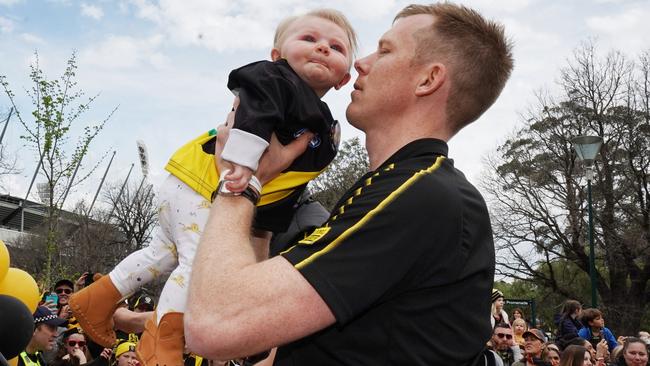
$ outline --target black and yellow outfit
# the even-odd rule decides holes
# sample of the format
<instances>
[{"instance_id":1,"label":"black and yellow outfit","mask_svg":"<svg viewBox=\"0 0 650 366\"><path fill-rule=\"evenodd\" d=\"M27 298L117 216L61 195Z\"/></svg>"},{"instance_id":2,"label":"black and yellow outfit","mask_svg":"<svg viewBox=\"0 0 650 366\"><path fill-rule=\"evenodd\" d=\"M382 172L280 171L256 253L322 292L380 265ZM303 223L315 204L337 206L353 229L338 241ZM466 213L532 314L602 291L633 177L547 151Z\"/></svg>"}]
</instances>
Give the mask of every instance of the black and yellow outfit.
<instances>
[{"instance_id":1,"label":"black and yellow outfit","mask_svg":"<svg viewBox=\"0 0 650 366\"><path fill-rule=\"evenodd\" d=\"M422 139L406 145L375 170L365 175L347 191L335 207L327 222L282 254L310 283L333 312L337 323L306 338L278 348L274 365L468 365L483 349L492 331L487 316L490 306L495 263L492 233L486 204L480 194L453 165L447 157L447 145L442 140Z\"/></svg>"},{"instance_id":2,"label":"black and yellow outfit","mask_svg":"<svg viewBox=\"0 0 650 366\"><path fill-rule=\"evenodd\" d=\"M183 341L183 314L186 308L187 290L196 249L210 210L210 204L218 186L219 178L214 156L216 131L212 129L186 144L173 154L165 168L170 174L159 189L159 225L154 231L150 245L132 254L119 263L110 273L110 281L121 295L125 296L162 274L171 272L161 294L156 312L156 322L148 322L139 344L139 356L148 363L179 364L182 359ZM308 182L317 176L336 157L338 130L326 104L321 101L312 89L295 74L285 61L273 62L258 62L231 72L229 87L236 89L240 98L234 125L221 157L225 159L227 151L238 151L256 165L260 158L248 153L247 145L238 145L236 136L258 142L257 151L261 157L273 132L285 145L306 129L316 133L306 151L293 162L287 170L263 187L254 222L255 228L276 232L284 232L290 224L297 203ZM164 332L158 326L167 327L165 337L157 337ZM200 364L205 361L194 358L189 363ZM236 155L228 160L241 165Z\"/></svg>"},{"instance_id":3,"label":"black and yellow outfit","mask_svg":"<svg viewBox=\"0 0 650 366\"><path fill-rule=\"evenodd\" d=\"M305 130L316 133L306 151L300 156L278 177L264 186L256 214L254 227L275 232L281 232L286 230L293 216L294 206L298 201L308 182L318 176L334 158L337 152L340 131L338 124L333 118L327 106L315 93L291 68L284 59L276 62L262 61L250 64L233 71L230 76L228 86L237 92L240 99L240 104L236 112L234 125L228 144L233 138L233 130L238 129L268 142L274 132L282 144L289 143ZM214 156L215 130L211 130L181 147L170 159L165 169L207 199L211 199L218 184L219 174L215 167Z\"/></svg>"},{"instance_id":4,"label":"black and yellow outfit","mask_svg":"<svg viewBox=\"0 0 650 366\"><path fill-rule=\"evenodd\" d=\"M29 354L23 350L18 357L17 366L46 366L47 364L44 359L42 353L38 351L34 354Z\"/></svg>"}]
</instances>

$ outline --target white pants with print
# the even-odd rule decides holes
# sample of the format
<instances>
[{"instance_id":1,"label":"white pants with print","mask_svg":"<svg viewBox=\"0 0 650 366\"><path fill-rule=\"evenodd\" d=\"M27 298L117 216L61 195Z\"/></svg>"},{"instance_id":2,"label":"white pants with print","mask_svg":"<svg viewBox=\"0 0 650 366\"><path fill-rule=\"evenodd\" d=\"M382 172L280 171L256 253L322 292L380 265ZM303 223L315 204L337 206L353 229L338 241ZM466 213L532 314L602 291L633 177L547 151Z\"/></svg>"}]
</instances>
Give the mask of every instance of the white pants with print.
<instances>
[{"instance_id":1,"label":"white pants with print","mask_svg":"<svg viewBox=\"0 0 650 366\"><path fill-rule=\"evenodd\" d=\"M192 265L201 233L208 218L211 203L173 175L169 175L159 189L159 225L154 229L152 241L148 246L131 254L117 265L109 275L112 282L123 296L127 296L157 277L171 273L162 291L156 312L158 321L168 312L184 312L186 308L187 295Z\"/></svg>"}]
</instances>

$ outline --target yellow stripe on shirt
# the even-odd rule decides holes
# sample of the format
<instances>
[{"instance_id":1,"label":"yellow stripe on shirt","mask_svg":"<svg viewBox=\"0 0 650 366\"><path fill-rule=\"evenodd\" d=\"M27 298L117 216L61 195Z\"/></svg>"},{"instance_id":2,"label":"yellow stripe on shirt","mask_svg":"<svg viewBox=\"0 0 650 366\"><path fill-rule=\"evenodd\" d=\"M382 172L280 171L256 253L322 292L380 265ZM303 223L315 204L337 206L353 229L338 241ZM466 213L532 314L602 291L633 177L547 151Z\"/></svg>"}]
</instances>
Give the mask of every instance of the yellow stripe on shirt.
<instances>
[{"instance_id":1,"label":"yellow stripe on shirt","mask_svg":"<svg viewBox=\"0 0 650 366\"><path fill-rule=\"evenodd\" d=\"M402 193L424 175L429 174L440 167L445 158L444 156L439 156L434 163L429 168L421 170L417 172L400 186L392 192L381 202L375 208L370 211L355 224L346 230L335 239L319 251L312 254L305 259L294 265L295 268L300 269L312 263L318 258L334 249L349 236L361 228L367 222L380 212L385 207L397 198Z\"/></svg>"}]
</instances>

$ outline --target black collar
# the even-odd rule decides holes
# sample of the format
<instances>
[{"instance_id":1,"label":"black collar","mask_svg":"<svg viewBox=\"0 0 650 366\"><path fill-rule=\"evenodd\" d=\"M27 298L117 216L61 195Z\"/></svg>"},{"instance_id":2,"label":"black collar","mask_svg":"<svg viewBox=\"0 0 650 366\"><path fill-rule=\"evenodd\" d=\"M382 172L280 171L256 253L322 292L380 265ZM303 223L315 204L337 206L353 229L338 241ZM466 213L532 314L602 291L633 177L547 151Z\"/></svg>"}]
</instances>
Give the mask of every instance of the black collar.
<instances>
[{"instance_id":1,"label":"black collar","mask_svg":"<svg viewBox=\"0 0 650 366\"><path fill-rule=\"evenodd\" d=\"M396 152L383 163L381 165L378 170L385 166L395 162L404 160L408 158L426 155L443 156L447 157L448 151L447 143L441 140L432 138L426 138L413 141L403 147Z\"/></svg>"}]
</instances>

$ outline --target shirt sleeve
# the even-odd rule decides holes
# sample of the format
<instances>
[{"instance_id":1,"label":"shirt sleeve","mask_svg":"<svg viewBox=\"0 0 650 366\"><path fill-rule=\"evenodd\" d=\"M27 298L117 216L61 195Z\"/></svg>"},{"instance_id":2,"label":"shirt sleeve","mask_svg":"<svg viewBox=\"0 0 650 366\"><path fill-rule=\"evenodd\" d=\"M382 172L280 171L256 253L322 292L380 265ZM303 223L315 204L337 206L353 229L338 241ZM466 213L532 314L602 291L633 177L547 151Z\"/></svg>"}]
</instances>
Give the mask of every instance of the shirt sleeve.
<instances>
[{"instance_id":1,"label":"shirt sleeve","mask_svg":"<svg viewBox=\"0 0 650 366\"><path fill-rule=\"evenodd\" d=\"M365 178L345 196L326 224L283 254L311 284L331 309L339 324L345 324L376 303L399 295L401 291L415 290L416 286L438 286L445 283L458 272L463 261L455 244L445 248L441 243L458 241L456 235L459 231L459 204L456 194L441 190L428 194L418 194L426 191L431 192L430 179L418 179L418 174L410 171L392 171ZM437 227L445 227L444 231L436 231ZM445 261L433 259L446 257Z\"/></svg>"},{"instance_id":2,"label":"shirt sleeve","mask_svg":"<svg viewBox=\"0 0 650 366\"><path fill-rule=\"evenodd\" d=\"M231 72L229 76L228 86L240 99L240 104L236 112L234 124L231 136L225 146L222 157L227 160L256 169L259 158L270 141L271 135L276 126L282 123L286 117L285 113L289 108L291 100L290 96L295 93L292 83L284 77L276 65L270 62L263 61L247 65Z\"/></svg>"},{"instance_id":3,"label":"shirt sleeve","mask_svg":"<svg viewBox=\"0 0 650 366\"><path fill-rule=\"evenodd\" d=\"M316 133L328 132L329 124L326 117L332 119L326 106L309 86L296 75L285 61L272 62L260 61L232 71L229 77L228 86L240 99L240 104L236 112L234 126L229 140L224 149L223 158L250 167L250 161L257 162L270 141L272 133L276 132L281 142L285 144L295 138L295 134L302 129L308 129ZM247 151L254 151L248 156Z\"/></svg>"},{"instance_id":4,"label":"shirt sleeve","mask_svg":"<svg viewBox=\"0 0 650 366\"><path fill-rule=\"evenodd\" d=\"M284 122L287 113L291 107L293 97L297 92L297 87L275 63L265 61L261 61L244 66L231 72L229 76L228 86L240 99L240 104L235 115L234 128L254 134L268 142L275 127Z\"/></svg>"},{"instance_id":5,"label":"shirt sleeve","mask_svg":"<svg viewBox=\"0 0 650 366\"><path fill-rule=\"evenodd\" d=\"M618 346L618 342L617 342L615 337L611 330L607 328L604 328L603 331L604 336L607 341L609 350L611 352L614 348Z\"/></svg>"}]
</instances>

